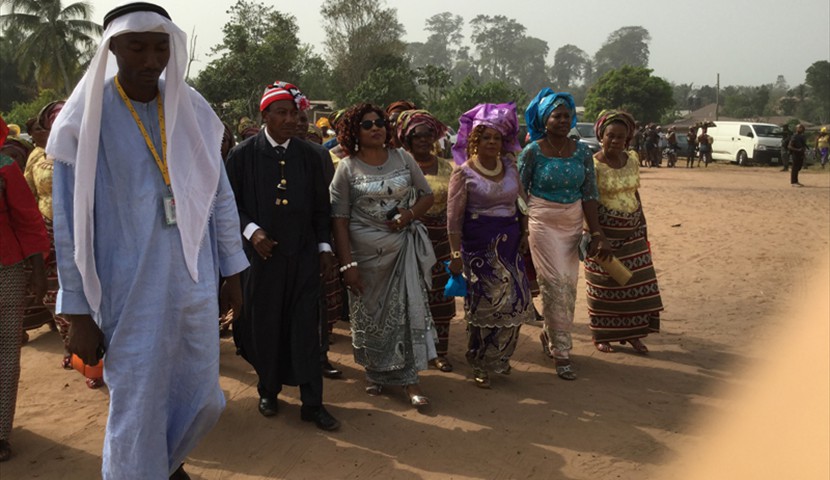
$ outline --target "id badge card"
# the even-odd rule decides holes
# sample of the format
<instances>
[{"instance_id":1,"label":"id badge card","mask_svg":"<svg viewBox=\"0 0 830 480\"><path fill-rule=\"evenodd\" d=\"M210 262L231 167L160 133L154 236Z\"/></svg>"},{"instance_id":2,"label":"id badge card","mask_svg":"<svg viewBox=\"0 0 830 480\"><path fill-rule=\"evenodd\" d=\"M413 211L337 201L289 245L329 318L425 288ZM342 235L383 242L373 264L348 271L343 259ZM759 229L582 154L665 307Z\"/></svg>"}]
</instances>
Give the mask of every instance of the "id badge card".
<instances>
[{"instance_id":1,"label":"id badge card","mask_svg":"<svg viewBox=\"0 0 830 480\"><path fill-rule=\"evenodd\" d=\"M171 194L163 196L163 203L165 218L165 222L167 226L172 226L176 225L176 218L175 201L173 196Z\"/></svg>"}]
</instances>

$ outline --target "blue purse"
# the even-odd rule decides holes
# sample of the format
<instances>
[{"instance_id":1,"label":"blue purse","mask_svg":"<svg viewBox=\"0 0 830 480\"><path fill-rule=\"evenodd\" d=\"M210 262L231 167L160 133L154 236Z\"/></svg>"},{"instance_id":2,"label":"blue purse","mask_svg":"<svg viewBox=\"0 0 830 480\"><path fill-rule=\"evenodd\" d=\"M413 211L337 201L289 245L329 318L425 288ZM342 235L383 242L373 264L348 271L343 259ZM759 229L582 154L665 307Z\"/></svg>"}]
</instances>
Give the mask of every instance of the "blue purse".
<instances>
[{"instance_id":1,"label":"blue purse","mask_svg":"<svg viewBox=\"0 0 830 480\"><path fill-rule=\"evenodd\" d=\"M466 282L462 274L452 274L449 268L449 261L444 261L445 269L450 276L444 290L444 296L448 298L453 297L465 297L467 292L467 287Z\"/></svg>"}]
</instances>

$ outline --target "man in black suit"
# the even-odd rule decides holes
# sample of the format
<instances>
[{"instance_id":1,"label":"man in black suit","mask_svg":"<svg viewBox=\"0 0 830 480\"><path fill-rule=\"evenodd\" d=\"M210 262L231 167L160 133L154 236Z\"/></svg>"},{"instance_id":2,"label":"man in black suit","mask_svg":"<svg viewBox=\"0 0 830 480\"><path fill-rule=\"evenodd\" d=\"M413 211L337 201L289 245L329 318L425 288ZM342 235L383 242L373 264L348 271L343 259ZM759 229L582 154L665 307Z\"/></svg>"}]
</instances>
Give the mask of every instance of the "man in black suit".
<instances>
[{"instance_id":1,"label":"man in black suit","mask_svg":"<svg viewBox=\"0 0 830 480\"><path fill-rule=\"evenodd\" d=\"M313 422L323 430L336 430L340 424L322 405L322 377L318 326L319 322L320 274L331 275L334 261L330 245L330 208L328 186L319 154L306 142L290 138L296 134L298 111L308 108L308 101L293 84L276 82L267 87L261 100L260 108L265 128L256 135L242 142L230 152L227 164L228 176L235 195L247 249L251 259L251 268L243 286L246 303L241 317L234 327L234 336L239 352L255 369L258 375L259 411L265 417L276 416L278 409L277 396L285 385L299 385L302 400L301 419Z\"/></svg>"}]
</instances>

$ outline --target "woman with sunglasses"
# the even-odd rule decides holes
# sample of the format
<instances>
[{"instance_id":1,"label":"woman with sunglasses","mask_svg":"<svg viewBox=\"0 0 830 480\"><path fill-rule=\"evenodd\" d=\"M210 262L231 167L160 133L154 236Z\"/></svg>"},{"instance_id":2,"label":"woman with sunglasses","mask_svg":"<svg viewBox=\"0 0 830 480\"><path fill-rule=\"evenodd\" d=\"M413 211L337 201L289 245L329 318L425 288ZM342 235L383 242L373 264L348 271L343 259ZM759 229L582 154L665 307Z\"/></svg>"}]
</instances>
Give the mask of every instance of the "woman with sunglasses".
<instances>
[{"instance_id":1,"label":"woman with sunglasses","mask_svg":"<svg viewBox=\"0 0 830 480\"><path fill-rule=\"evenodd\" d=\"M454 369L447 358L450 323L456 312L454 297L445 297L444 289L449 277L444 262L451 260L446 221L448 184L454 166L451 162L436 155L436 141L445 135L447 127L427 111L414 109L401 112L397 118L396 131L399 144L411 154L425 176L433 192L434 202L431 208L419 219L426 225L437 260L432 270L432 288L429 292L429 305L438 336L437 349L437 356L432 363L439 371L450 372Z\"/></svg>"},{"instance_id":2,"label":"woman with sunglasses","mask_svg":"<svg viewBox=\"0 0 830 480\"><path fill-rule=\"evenodd\" d=\"M468 338L467 359L473 369L475 386L490 389L489 371L509 375L511 368L509 361L516 347L521 325L534 320L535 316L522 254L527 248L527 223L523 213L524 197L513 153L521 149L517 140L518 122L515 103L504 104L481 104L461 116L457 143L453 148L454 161L460 165L451 176L448 192L447 220L449 241L452 249L450 269L454 275L463 270L469 284L465 301L465 316Z\"/></svg>"},{"instance_id":3,"label":"woman with sunglasses","mask_svg":"<svg viewBox=\"0 0 830 480\"><path fill-rule=\"evenodd\" d=\"M433 194L420 168L413 158L401 149L389 148L392 132L384 111L376 106L363 103L349 109L337 126L339 143L349 155L340 161L330 188L334 238L344 283L349 293L350 319L355 360L366 369L368 395L379 395L385 386L403 386L412 406L421 407L430 404L420 389L418 371L428 369L428 362L436 356L435 342L437 338L429 309L427 291L430 285L432 268L436 261L426 227L417 219L426 213L433 204Z\"/></svg>"}]
</instances>

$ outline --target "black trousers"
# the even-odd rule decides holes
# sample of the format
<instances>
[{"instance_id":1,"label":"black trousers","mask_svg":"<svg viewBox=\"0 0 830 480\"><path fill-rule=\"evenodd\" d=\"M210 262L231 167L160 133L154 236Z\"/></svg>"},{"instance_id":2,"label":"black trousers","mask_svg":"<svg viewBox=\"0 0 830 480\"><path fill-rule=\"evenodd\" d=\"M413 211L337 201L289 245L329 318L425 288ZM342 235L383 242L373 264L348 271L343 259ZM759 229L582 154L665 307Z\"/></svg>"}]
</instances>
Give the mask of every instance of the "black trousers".
<instances>
[{"instance_id":1,"label":"black trousers","mask_svg":"<svg viewBox=\"0 0 830 480\"><path fill-rule=\"evenodd\" d=\"M792 161L791 172L791 184L795 184L799 183L798 175L803 166L804 160L804 153L792 153L791 156Z\"/></svg>"}]
</instances>

